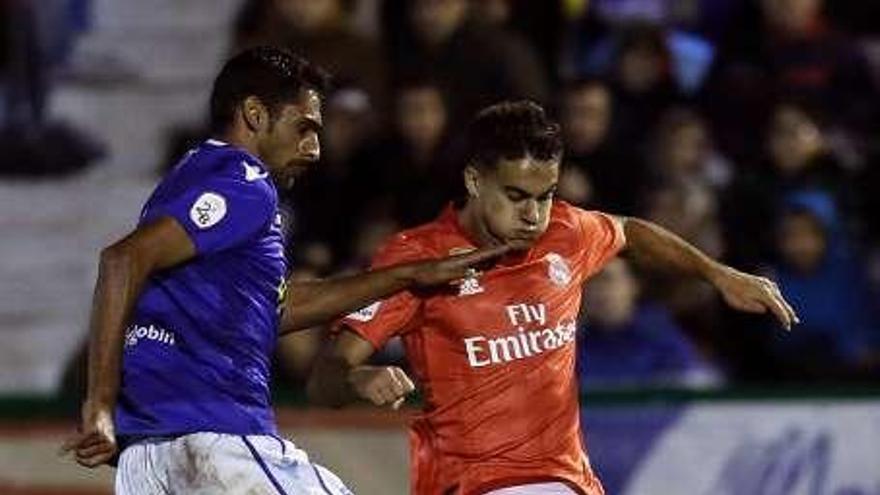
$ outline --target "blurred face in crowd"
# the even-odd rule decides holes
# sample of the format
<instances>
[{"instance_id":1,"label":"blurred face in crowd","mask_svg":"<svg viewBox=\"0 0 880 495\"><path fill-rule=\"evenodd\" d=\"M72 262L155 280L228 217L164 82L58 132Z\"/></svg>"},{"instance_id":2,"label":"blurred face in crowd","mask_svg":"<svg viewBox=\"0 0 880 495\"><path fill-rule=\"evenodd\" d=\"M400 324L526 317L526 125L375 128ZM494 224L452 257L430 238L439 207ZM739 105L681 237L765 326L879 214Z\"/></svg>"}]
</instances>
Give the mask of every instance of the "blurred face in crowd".
<instances>
[{"instance_id":1,"label":"blurred face in crowd","mask_svg":"<svg viewBox=\"0 0 880 495\"><path fill-rule=\"evenodd\" d=\"M477 214L478 229L496 244L509 243L517 249L529 249L547 229L552 205L559 178L559 160L540 161L526 156L518 159L500 159L494 167L476 168L472 166L465 169L465 180L469 195L468 206Z\"/></svg>"},{"instance_id":2,"label":"blurred face in crowd","mask_svg":"<svg viewBox=\"0 0 880 495\"><path fill-rule=\"evenodd\" d=\"M474 10L474 15L483 22L487 24L499 26L503 25L508 22L511 14L511 8L509 0L471 0L471 6Z\"/></svg>"},{"instance_id":3,"label":"blurred face in crowd","mask_svg":"<svg viewBox=\"0 0 880 495\"><path fill-rule=\"evenodd\" d=\"M824 258L827 246L826 234L819 221L811 214L804 212L792 212L785 215L779 227L777 235L777 246L785 264L802 273L809 273L815 270Z\"/></svg>"},{"instance_id":4,"label":"blurred face in crowd","mask_svg":"<svg viewBox=\"0 0 880 495\"><path fill-rule=\"evenodd\" d=\"M762 0L762 6L766 22L774 28L783 32L795 34L806 31L811 28L814 22L819 16L822 6L822 0Z\"/></svg>"},{"instance_id":5,"label":"blurred face in crowd","mask_svg":"<svg viewBox=\"0 0 880 495\"><path fill-rule=\"evenodd\" d=\"M443 43L451 37L464 21L468 10L468 0L415 0L411 13L412 17L413 29L422 41L430 45L438 45Z\"/></svg>"},{"instance_id":6,"label":"blurred face in crowd","mask_svg":"<svg viewBox=\"0 0 880 495\"><path fill-rule=\"evenodd\" d=\"M276 10L286 22L298 30L304 33L311 33L319 30L325 27L333 21L338 15L340 11L340 7L339 0L274 0Z\"/></svg>"},{"instance_id":7,"label":"blurred face in crowd","mask_svg":"<svg viewBox=\"0 0 880 495\"><path fill-rule=\"evenodd\" d=\"M703 187L698 187L687 184L676 183L655 188L648 196L647 203L646 218L663 226L693 242L694 233L700 230L701 225L714 213L715 203L710 191Z\"/></svg>"},{"instance_id":8,"label":"blurred face in crowd","mask_svg":"<svg viewBox=\"0 0 880 495\"><path fill-rule=\"evenodd\" d=\"M343 162L354 153L370 132L371 112L369 98L364 91L357 89L346 89L338 92L331 97L327 105L324 129L324 140L329 151L329 159L337 164Z\"/></svg>"},{"instance_id":9,"label":"blurred face in crowd","mask_svg":"<svg viewBox=\"0 0 880 495\"><path fill-rule=\"evenodd\" d=\"M666 171L674 175L691 175L699 172L707 157L710 148L709 143L709 138L706 128L698 121L692 121L670 130L661 140L661 161Z\"/></svg>"},{"instance_id":10,"label":"blurred face in crowd","mask_svg":"<svg viewBox=\"0 0 880 495\"><path fill-rule=\"evenodd\" d=\"M447 111L441 93L436 87L430 86L407 88L398 96L397 113L397 120L399 131L403 137L417 149L427 152L433 150L444 134L447 122Z\"/></svg>"},{"instance_id":11,"label":"blurred face in crowd","mask_svg":"<svg viewBox=\"0 0 880 495\"><path fill-rule=\"evenodd\" d=\"M588 175L579 167L570 165L562 167L558 189L558 197L577 206L585 206L593 199L594 193L594 187Z\"/></svg>"},{"instance_id":12,"label":"blurred face in crowd","mask_svg":"<svg viewBox=\"0 0 880 495\"><path fill-rule=\"evenodd\" d=\"M592 323L602 328L618 328L630 322L635 314L639 289L638 283L629 266L623 259L617 258L610 262L597 276L590 280L586 286L584 294L584 302L588 324Z\"/></svg>"},{"instance_id":13,"label":"blurred face in crowd","mask_svg":"<svg viewBox=\"0 0 880 495\"><path fill-rule=\"evenodd\" d=\"M575 153L587 153L592 151L596 148L606 139L610 127L612 107L611 94L607 87L600 84L592 84L587 86L573 89L567 93L564 102L562 125L568 147Z\"/></svg>"},{"instance_id":14,"label":"blurred face in crowd","mask_svg":"<svg viewBox=\"0 0 880 495\"><path fill-rule=\"evenodd\" d=\"M625 50L621 55L618 64L618 76L623 88L633 93L647 93L661 83L665 71L663 55L653 47L647 44L637 44Z\"/></svg>"},{"instance_id":15,"label":"blurred face in crowd","mask_svg":"<svg viewBox=\"0 0 880 495\"><path fill-rule=\"evenodd\" d=\"M771 126L768 147L774 166L784 174L794 174L806 167L809 163L823 148L823 139L820 130L817 125L806 113L792 106L781 106L776 111Z\"/></svg>"},{"instance_id":16,"label":"blurred face in crowd","mask_svg":"<svg viewBox=\"0 0 880 495\"><path fill-rule=\"evenodd\" d=\"M400 229L399 225L387 215L382 213L375 213L362 223L357 234L354 245L354 255L355 259L360 260L367 264L382 245L389 238Z\"/></svg>"}]
</instances>

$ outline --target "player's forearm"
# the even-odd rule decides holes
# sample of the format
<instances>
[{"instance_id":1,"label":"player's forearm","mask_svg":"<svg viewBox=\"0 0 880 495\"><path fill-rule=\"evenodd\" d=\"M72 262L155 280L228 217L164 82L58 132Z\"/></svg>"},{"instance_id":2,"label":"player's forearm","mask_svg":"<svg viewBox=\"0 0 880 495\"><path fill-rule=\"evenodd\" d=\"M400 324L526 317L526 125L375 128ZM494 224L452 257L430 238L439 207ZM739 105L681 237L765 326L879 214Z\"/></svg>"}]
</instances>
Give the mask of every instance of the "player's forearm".
<instances>
[{"instance_id":1,"label":"player's forearm","mask_svg":"<svg viewBox=\"0 0 880 495\"><path fill-rule=\"evenodd\" d=\"M715 279L726 267L711 258L678 236L654 223L634 218L622 219L626 238L626 247L624 253L637 264L651 270L668 272L688 276L698 277L713 283Z\"/></svg>"},{"instance_id":2,"label":"player's forearm","mask_svg":"<svg viewBox=\"0 0 880 495\"><path fill-rule=\"evenodd\" d=\"M343 315L361 308L378 299L384 298L414 285L416 264L407 264L359 274L327 279L291 283L286 303L285 314L281 329L282 333L301 330L329 322Z\"/></svg>"},{"instance_id":3,"label":"player's forearm","mask_svg":"<svg viewBox=\"0 0 880 495\"><path fill-rule=\"evenodd\" d=\"M101 254L98 278L94 294L90 324L90 337L88 355L88 378L87 401L91 406L109 408L115 405L119 388L122 346L124 337L124 326L130 315L137 297L146 279L146 274L139 268L135 258L128 250L114 246L106 249Z\"/></svg>"}]
</instances>

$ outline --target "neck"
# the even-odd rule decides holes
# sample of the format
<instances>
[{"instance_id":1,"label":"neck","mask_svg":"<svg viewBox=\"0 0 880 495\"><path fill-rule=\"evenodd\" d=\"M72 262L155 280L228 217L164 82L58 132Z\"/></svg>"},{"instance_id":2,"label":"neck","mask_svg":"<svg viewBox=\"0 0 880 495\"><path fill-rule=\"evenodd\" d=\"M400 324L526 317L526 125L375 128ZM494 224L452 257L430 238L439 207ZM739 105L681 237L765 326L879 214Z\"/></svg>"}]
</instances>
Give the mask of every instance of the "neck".
<instances>
[{"instance_id":1,"label":"neck","mask_svg":"<svg viewBox=\"0 0 880 495\"><path fill-rule=\"evenodd\" d=\"M503 242L489 232L488 228L482 220L477 208L475 204L472 200L468 200L464 207L457 212L459 224L469 238L473 240L479 247L500 245Z\"/></svg>"},{"instance_id":2,"label":"neck","mask_svg":"<svg viewBox=\"0 0 880 495\"><path fill-rule=\"evenodd\" d=\"M213 134L212 137L229 144L243 149L262 160L258 151L255 141L250 134L233 127L224 131Z\"/></svg>"}]
</instances>

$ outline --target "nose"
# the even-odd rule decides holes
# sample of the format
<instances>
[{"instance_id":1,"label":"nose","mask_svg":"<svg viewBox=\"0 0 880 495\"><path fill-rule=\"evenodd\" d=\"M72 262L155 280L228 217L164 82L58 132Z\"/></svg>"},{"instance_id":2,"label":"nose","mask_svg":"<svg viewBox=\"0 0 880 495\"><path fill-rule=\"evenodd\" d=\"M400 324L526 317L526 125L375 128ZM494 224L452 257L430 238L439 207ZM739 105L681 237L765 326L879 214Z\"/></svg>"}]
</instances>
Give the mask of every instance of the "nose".
<instances>
[{"instance_id":1,"label":"nose","mask_svg":"<svg viewBox=\"0 0 880 495\"><path fill-rule=\"evenodd\" d=\"M530 226L536 226L539 221L539 207L538 202L534 199L528 199L523 204L521 212L521 218L523 222Z\"/></svg>"},{"instance_id":2,"label":"nose","mask_svg":"<svg viewBox=\"0 0 880 495\"><path fill-rule=\"evenodd\" d=\"M311 133L300 142L299 149L300 154L306 159L312 161L317 161L320 157L320 142L317 133Z\"/></svg>"}]
</instances>

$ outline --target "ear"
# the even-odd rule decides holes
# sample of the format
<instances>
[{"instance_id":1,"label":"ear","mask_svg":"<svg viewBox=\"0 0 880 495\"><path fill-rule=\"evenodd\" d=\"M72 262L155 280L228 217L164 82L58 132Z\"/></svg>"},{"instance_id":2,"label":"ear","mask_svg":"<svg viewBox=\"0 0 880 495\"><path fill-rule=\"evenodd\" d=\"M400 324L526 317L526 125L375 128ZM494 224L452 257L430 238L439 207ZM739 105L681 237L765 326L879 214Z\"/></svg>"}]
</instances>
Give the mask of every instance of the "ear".
<instances>
[{"instance_id":1,"label":"ear","mask_svg":"<svg viewBox=\"0 0 880 495\"><path fill-rule=\"evenodd\" d=\"M463 173L465 185L469 196L474 198L479 197L480 173L474 166L470 165L465 168Z\"/></svg>"},{"instance_id":2,"label":"ear","mask_svg":"<svg viewBox=\"0 0 880 495\"><path fill-rule=\"evenodd\" d=\"M242 117L249 130L256 132L264 128L268 122L269 117L267 109L257 97L253 96L248 96L242 103L241 107Z\"/></svg>"}]
</instances>

